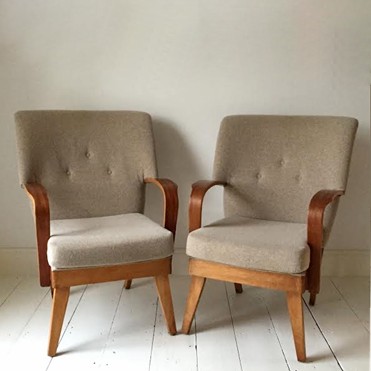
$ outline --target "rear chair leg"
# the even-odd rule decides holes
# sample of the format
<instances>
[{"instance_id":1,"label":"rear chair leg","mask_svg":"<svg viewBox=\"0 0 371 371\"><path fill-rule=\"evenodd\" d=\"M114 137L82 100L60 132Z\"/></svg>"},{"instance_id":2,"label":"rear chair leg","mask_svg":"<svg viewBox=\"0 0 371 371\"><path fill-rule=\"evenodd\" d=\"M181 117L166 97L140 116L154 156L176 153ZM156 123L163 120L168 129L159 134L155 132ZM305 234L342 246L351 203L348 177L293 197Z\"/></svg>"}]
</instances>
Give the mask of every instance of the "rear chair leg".
<instances>
[{"instance_id":1,"label":"rear chair leg","mask_svg":"<svg viewBox=\"0 0 371 371\"><path fill-rule=\"evenodd\" d=\"M313 292L310 292L310 294L309 305L313 306L315 305L316 297L317 293Z\"/></svg>"},{"instance_id":2,"label":"rear chair leg","mask_svg":"<svg viewBox=\"0 0 371 371\"><path fill-rule=\"evenodd\" d=\"M129 289L131 288L132 280L130 279L126 280L125 280L124 284L124 288L128 290Z\"/></svg>"},{"instance_id":3,"label":"rear chair leg","mask_svg":"<svg viewBox=\"0 0 371 371\"><path fill-rule=\"evenodd\" d=\"M69 287L65 288L54 288L54 289L51 319L50 334L49 338L48 355L51 357L55 356L62 327L66 309L70 291Z\"/></svg>"},{"instance_id":4,"label":"rear chair leg","mask_svg":"<svg viewBox=\"0 0 371 371\"><path fill-rule=\"evenodd\" d=\"M189 334L190 330L196 310L203 290L205 284L206 278L197 276L192 276L192 279L189 291L187 300L186 307L183 320L182 331L183 334Z\"/></svg>"},{"instance_id":5,"label":"rear chair leg","mask_svg":"<svg viewBox=\"0 0 371 371\"><path fill-rule=\"evenodd\" d=\"M234 283L235 288L235 292L239 294L243 292L242 284L238 283Z\"/></svg>"}]
</instances>

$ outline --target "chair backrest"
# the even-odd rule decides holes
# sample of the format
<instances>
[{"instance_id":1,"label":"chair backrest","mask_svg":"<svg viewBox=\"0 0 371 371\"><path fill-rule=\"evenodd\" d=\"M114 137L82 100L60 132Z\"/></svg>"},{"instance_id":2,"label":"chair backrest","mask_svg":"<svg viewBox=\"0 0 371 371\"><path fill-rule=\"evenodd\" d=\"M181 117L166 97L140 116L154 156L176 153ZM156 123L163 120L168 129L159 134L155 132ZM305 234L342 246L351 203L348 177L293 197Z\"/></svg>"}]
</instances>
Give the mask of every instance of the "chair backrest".
<instances>
[{"instance_id":1,"label":"chair backrest","mask_svg":"<svg viewBox=\"0 0 371 371\"><path fill-rule=\"evenodd\" d=\"M311 197L320 189L330 189L345 190L353 144L358 123L356 119L344 117L308 116L237 115L224 118L221 125L218 138L214 164L214 178L228 182L228 186L224 188L224 207L226 216L237 214L254 218L305 223ZM336 205L326 214L325 227L330 228L336 212Z\"/></svg>"},{"instance_id":2,"label":"chair backrest","mask_svg":"<svg viewBox=\"0 0 371 371\"><path fill-rule=\"evenodd\" d=\"M157 173L151 118L148 114L142 112L122 111L20 111L15 114L16 124L16 133L20 183L39 182L47 189L52 219L64 219L112 215L134 212L143 212L144 204L144 187L143 178L148 177L156 177Z\"/></svg>"}]
</instances>

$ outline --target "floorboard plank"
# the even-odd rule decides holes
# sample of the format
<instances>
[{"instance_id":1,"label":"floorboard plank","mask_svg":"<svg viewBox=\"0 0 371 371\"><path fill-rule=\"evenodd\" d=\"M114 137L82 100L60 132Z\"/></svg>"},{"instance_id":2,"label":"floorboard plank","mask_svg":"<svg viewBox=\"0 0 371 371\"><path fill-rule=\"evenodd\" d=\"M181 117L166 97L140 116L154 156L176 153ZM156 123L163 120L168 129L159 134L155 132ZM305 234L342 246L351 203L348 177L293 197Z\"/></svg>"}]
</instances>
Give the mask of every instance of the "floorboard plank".
<instances>
[{"instance_id":1,"label":"floorboard plank","mask_svg":"<svg viewBox=\"0 0 371 371\"><path fill-rule=\"evenodd\" d=\"M285 359L267 308L259 290L250 287L244 286L244 292L237 295L233 284L228 283L226 284L232 317L243 370L276 371L287 371L289 368Z\"/></svg>"},{"instance_id":2,"label":"floorboard plank","mask_svg":"<svg viewBox=\"0 0 371 371\"><path fill-rule=\"evenodd\" d=\"M151 353L157 302L157 294L153 279L150 278L146 279L134 279L130 290L124 290L110 332L106 348L105 348L101 363L102 367L106 370L114 370L121 371L125 369L136 371L148 370L150 357Z\"/></svg>"},{"instance_id":3,"label":"floorboard plank","mask_svg":"<svg viewBox=\"0 0 371 371\"><path fill-rule=\"evenodd\" d=\"M316 305L310 308L310 310L321 329L331 348L335 354L340 364L344 370L369 371L369 332L365 329L363 324L346 302L329 278L323 278L321 285L321 291L318 297Z\"/></svg>"},{"instance_id":4,"label":"floorboard plank","mask_svg":"<svg viewBox=\"0 0 371 371\"><path fill-rule=\"evenodd\" d=\"M315 322L305 306L304 307L305 333L307 357L307 363L297 362L293 338L286 300L286 296L284 292L262 289L256 289L264 299L282 348L289 366L290 370L301 371L311 370L322 371L337 371L341 370L328 345L322 335Z\"/></svg>"},{"instance_id":5,"label":"floorboard plank","mask_svg":"<svg viewBox=\"0 0 371 371\"><path fill-rule=\"evenodd\" d=\"M2 306L7 299L21 282L23 278L22 278L18 276L0 276L0 307Z\"/></svg>"},{"instance_id":6,"label":"floorboard plank","mask_svg":"<svg viewBox=\"0 0 371 371\"><path fill-rule=\"evenodd\" d=\"M364 325L365 329L369 332L370 323L369 318L370 320L370 282L369 277L335 277L330 279L331 280L342 296L347 303Z\"/></svg>"},{"instance_id":7,"label":"floorboard plank","mask_svg":"<svg viewBox=\"0 0 371 371\"><path fill-rule=\"evenodd\" d=\"M173 302L178 334L174 336L170 336L167 331L160 305L158 305L157 315L150 369L152 371L174 370L181 371L188 371L197 370L196 347L196 341L194 331L194 324L190 335L184 335L180 333L185 304L190 282L189 277L185 276L179 277L171 276L170 281L172 292Z\"/></svg>"},{"instance_id":8,"label":"floorboard plank","mask_svg":"<svg viewBox=\"0 0 371 371\"><path fill-rule=\"evenodd\" d=\"M104 369L109 370L166 370L215 371L220 370L315 371L368 371L369 361L369 331L368 327L369 297L369 284L367 279L358 277L334 278L323 278L321 290L314 307L304 306L308 363L297 363L285 295L281 292L245 286L242 294L236 296L233 285L211 280L207 281L190 335L168 336L157 297L153 279L133 280L132 290L122 290L123 282L101 284L72 288L57 357L52 359L46 356L51 304L49 289L40 287L37 277L0 277L0 299L4 300L0 308L0 370L9 371L25 370L29 371L88 370ZM180 330L189 283L189 276L171 276L171 284L178 330Z\"/></svg>"},{"instance_id":9,"label":"floorboard plank","mask_svg":"<svg viewBox=\"0 0 371 371\"><path fill-rule=\"evenodd\" d=\"M199 371L208 371L241 370L241 365L230 312L224 282L212 280L207 280L203 292L196 315L197 350L198 358L198 367Z\"/></svg>"},{"instance_id":10,"label":"floorboard plank","mask_svg":"<svg viewBox=\"0 0 371 371\"><path fill-rule=\"evenodd\" d=\"M51 358L47 356L47 349L49 330L51 309L52 299L48 292L44 297L41 303L19 337L17 342L13 345L12 349L4 360L5 370L10 371L22 370L35 371L46 370L49 365ZM62 329L62 337L81 298L85 287L76 287L71 289L70 297Z\"/></svg>"},{"instance_id":11,"label":"floorboard plank","mask_svg":"<svg viewBox=\"0 0 371 371\"><path fill-rule=\"evenodd\" d=\"M18 339L39 306L44 297L48 294L48 289L40 287L38 281L33 277L26 277L15 289L0 308L0 359L4 359Z\"/></svg>"}]
</instances>

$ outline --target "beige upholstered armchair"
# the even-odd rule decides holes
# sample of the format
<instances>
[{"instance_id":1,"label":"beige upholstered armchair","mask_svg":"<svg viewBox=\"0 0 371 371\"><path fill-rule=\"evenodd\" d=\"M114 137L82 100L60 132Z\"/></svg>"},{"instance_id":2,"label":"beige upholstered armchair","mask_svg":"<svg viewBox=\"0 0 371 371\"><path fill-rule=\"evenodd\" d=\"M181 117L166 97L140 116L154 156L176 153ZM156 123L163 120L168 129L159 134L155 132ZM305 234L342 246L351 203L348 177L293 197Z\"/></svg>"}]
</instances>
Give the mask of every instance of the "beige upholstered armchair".
<instances>
[{"instance_id":1,"label":"beige upholstered armchair","mask_svg":"<svg viewBox=\"0 0 371 371\"><path fill-rule=\"evenodd\" d=\"M256 116L243 115L226 117L221 124L214 162L214 180L193 183L189 209L189 234L187 244L187 253L190 257L189 270L192 279L183 321L182 333L188 333L205 283L206 278L234 282L237 294L242 292L242 284L280 290L286 292L297 357L299 361L306 361L302 297L303 291L308 290L310 294L310 304L314 305L316 296L320 288L320 271L322 254L334 220L339 196L345 191L353 143L357 127L357 120L343 117ZM224 189L224 202L225 218L201 228L201 214L204 195L213 185L222 185Z\"/></svg>"},{"instance_id":2,"label":"beige upholstered armchair","mask_svg":"<svg viewBox=\"0 0 371 371\"><path fill-rule=\"evenodd\" d=\"M15 114L20 181L33 202L36 228L41 286L51 286L53 298L48 355L55 356L71 286L119 280L126 280L125 287L130 289L131 279L154 276L160 301L170 335L177 333L168 276L171 272L171 263L178 208L177 186L170 180L156 178L157 174L151 118L147 113L124 111L22 111ZM164 199L164 228L143 215L145 190L145 183L153 183L161 189Z\"/></svg>"}]
</instances>

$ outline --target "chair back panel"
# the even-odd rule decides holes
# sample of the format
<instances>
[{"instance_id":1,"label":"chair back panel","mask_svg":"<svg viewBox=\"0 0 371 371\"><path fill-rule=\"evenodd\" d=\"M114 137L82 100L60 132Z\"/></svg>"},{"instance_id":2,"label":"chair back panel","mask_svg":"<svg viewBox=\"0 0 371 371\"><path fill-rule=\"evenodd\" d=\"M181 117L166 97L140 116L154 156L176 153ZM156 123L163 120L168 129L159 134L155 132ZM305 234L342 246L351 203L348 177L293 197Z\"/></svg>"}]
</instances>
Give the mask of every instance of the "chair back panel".
<instances>
[{"instance_id":1,"label":"chair back panel","mask_svg":"<svg viewBox=\"0 0 371 371\"><path fill-rule=\"evenodd\" d=\"M261 219L306 223L309 202L312 196L321 189L334 189L345 190L352 148L358 123L356 119L343 117L305 116L264 116L240 115L226 117L220 127L214 163L214 178L228 182L224 190L224 207L226 216L238 215ZM336 203L326 214L325 226L330 228L336 212Z\"/></svg>"},{"instance_id":2,"label":"chair back panel","mask_svg":"<svg viewBox=\"0 0 371 371\"><path fill-rule=\"evenodd\" d=\"M47 190L49 198L52 219L64 219L123 214L133 212L143 212L144 204L144 177L157 177L151 118L147 113L127 111L21 111L15 114L16 124L16 132L19 166L20 183L35 182L41 183Z\"/></svg>"}]
</instances>

